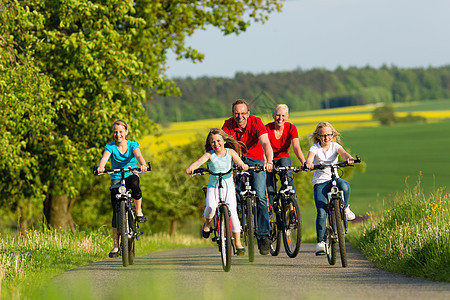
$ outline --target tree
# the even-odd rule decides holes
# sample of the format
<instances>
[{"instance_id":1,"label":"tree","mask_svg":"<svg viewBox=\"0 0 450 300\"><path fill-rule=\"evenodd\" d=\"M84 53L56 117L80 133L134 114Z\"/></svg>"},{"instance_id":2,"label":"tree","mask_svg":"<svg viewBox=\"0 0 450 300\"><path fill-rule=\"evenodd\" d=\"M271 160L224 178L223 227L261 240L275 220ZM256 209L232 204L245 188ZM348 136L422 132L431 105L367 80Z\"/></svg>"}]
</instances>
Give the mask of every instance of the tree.
<instances>
[{"instance_id":1,"label":"tree","mask_svg":"<svg viewBox=\"0 0 450 300\"><path fill-rule=\"evenodd\" d=\"M40 161L36 171L41 181L46 183L44 212L49 225L66 229L70 223L70 202L78 193L82 185L89 184L88 174L93 162L97 162L104 144L111 139L110 125L113 119L126 119L136 138L146 130L150 133L154 128L147 118L142 104L146 97L151 98L153 94L166 95L180 93L165 74L168 51L173 51L179 59L202 60L203 55L185 44L185 39L196 31L210 25L218 28L225 34L239 33L246 30L251 21L264 22L270 13L281 9L280 1L179 1L113 0L105 2L77 0L69 1L12 0L0 2L3 21L0 34L21 56L32 59L36 66L51 82L51 107L43 106L41 116L49 117L49 128L54 129L50 137L55 140L41 152L31 149L33 155L38 156ZM22 136L12 136L19 143L23 143ZM38 92L40 98L46 94Z\"/></svg>"},{"instance_id":2,"label":"tree","mask_svg":"<svg viewBox=\"0 0 450 300\"><path fill-rule=\"evenodd\" d=\"M376 120L379 120L382 125L392 125L396 123L396 118L393 106L384 104L386 105L376 108L372 114L372 118Z\"/></svg>"}]
</instances>

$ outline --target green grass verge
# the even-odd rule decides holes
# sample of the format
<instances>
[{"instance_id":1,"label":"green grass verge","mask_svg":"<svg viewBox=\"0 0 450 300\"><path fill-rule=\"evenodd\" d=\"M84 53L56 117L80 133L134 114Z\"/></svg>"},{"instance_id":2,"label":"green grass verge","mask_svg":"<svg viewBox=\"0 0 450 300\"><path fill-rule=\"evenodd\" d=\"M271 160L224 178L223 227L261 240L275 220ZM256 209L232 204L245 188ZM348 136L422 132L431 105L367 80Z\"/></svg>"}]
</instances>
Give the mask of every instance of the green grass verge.
<instances>
[{"instance_id":1,"label":"green grass verge","mask_svg":"<svg viewBox=\"0 0 450 300\"><path fill-rule=\"evenodd\" d=\"M106 259L112 246L112 239L110 233L104 229L91 232L77 231L71 232L51 231L45 228L28 230L24 236L11 233L1 233L0 238L0 298L9 299L23 299L32 298L33 294L37 292L55 276L73 268L96 261ZM137 243L137 256L156 251L185 247L205 246L212 244L200 239L185 235L177 235L172 237L166 234L155 234L151 236L143 235Z\"/></svg>"},{"instance_id":2,"label":"green grass verge","mask_svg":"<svg viewBox=\"0 0 450 300\"><path fill-rule=\"evenodd\" d=\"M358 249L379 268L416 277L440 281L450 282L450 195L443 188L426 195L418 184L414 189L407 189L401 194L396 195L390 202L386 201L383 209L379 214L371 216L370 220L351 232L348 239L354 247Z\"/></svg>"}]
</instances>

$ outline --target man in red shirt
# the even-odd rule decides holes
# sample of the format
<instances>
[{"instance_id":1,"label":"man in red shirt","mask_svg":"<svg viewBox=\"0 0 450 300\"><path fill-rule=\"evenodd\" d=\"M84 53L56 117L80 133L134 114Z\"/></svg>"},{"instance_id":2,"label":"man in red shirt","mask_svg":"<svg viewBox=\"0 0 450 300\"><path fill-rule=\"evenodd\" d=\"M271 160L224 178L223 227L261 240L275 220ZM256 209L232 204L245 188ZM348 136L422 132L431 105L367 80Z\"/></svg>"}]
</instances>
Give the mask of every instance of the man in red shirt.
<instances>
[{"instance_id":1,"label":"man in red shirt","mask_svg":"<svg viewBox=\"0 0 450 300\"><path fill-rule=\"evenodd\" d=\"M233 117L226 120L222 128L225 132L244 145L242 160L249 166L260 165L264 165L264 170L271 172L273 167L273 152L268 138L268 134L266 129L260 118L250 115L249 106L246 100L238 99L233 103L232 107ZM269 254L270 248L270 242L269 238L270 234L269 205L266 196L266 172L252 172L252 186L256 192L257 198L257 225L258 229L256 233L260 252L263 256ZM237 184L238 198L240 186Z\"/></svg>"}]
</instances>

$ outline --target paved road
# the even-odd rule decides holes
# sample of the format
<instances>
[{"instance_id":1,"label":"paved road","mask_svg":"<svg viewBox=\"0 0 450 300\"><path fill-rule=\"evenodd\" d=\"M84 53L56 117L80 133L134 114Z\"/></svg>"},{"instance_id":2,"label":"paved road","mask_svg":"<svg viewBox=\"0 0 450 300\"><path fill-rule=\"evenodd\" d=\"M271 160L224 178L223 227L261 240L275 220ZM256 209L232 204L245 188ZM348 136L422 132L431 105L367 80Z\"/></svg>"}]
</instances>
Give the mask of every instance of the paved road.
<instances>
[{"instance_id":1,"label":"paved road","mask_svg":"<svg viewBox=\"0 0 450 300\"><path fill-rule=\"evenodd\" d=\"M411 278L377 269L358 252L347 245L349 267L342 269L339 258L336 266L330 266L324 256L316 257L313 252L315 245L303 243L299 255L292 260L283 252L277 257L257 255L253 263L249 263L247 257L233 257L231 271L227 273L222 271L218 250L214 247L188 248L157 252L138 257L135 264L126 268L122 267L120 259L108 259L71 270L55 278L52 282L52 287L46 289L42 296L46 298L53 294L58 299L211 299L325 299L398 299L450 299L450 283L443 283Z\"/></svg>"}]
</instances>

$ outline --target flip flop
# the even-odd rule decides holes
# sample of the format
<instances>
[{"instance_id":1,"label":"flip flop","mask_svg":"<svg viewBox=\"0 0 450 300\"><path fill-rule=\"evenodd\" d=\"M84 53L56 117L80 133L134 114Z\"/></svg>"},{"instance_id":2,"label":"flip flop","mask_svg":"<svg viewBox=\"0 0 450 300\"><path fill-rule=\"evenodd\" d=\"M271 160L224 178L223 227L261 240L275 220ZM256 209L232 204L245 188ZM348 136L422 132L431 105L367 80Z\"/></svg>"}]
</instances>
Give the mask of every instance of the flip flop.
<instances>
[{"instance_id":1,"label":"flip flop","mask_svg":"<svg viewBox=\"0 0 450 300\"><path fill-rule=\"evenodd\" d=\"M109 254L110 259L111 258L114 258L119 256L119 251L113 252L112 250Z\"/></svg>"}]
</instances>

